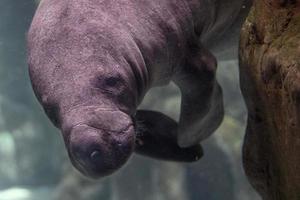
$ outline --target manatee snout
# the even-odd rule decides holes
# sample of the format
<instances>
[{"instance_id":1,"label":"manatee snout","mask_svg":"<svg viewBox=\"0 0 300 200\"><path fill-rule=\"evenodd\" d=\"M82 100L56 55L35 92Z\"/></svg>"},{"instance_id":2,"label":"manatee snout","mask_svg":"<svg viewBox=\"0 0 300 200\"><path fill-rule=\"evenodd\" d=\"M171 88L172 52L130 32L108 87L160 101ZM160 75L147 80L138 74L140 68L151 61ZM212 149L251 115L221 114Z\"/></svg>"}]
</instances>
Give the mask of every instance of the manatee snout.
<instances>
[{"instance_id":1,"label":"manatee snout","mask_svg":"<svg viewBox=\"0 0 300 200\"><path fill-rule=\"evenodd\" d=\"M82 123L76 125L71 128L65 139L66 146L69 154L70 159L74 166L83 174L94 179L109 175L111 174L124 165L134 150L135 140L135 132L134 127L130 120L124 120L124 117L120 116L115 118L115 119L105 126L100 126L102 125L100 121L97 122L98 126L90 122ZM102 117L109 118L114 116L106 116L105 111Z\"/></svg>"}]
</instances>

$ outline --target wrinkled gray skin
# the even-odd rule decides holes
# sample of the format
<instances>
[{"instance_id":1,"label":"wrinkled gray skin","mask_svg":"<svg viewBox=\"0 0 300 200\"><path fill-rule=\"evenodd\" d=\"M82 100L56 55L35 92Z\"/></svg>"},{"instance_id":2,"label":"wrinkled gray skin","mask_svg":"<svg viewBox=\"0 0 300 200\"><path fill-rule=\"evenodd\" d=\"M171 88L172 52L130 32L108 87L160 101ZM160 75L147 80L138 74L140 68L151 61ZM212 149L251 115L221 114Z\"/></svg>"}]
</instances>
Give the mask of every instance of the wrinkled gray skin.
<instances>
[{"instance_id":1,"label":"wrinkled gray skin","mask_svg":"<svg viewBox=\"0 0 300 200\"><path fill-rule=\"evenodd\" d=\"M210 47L206 44L213 44L236 23L241 24L236 20L243 10L244 0L50 0L43 0L36 13L28 34L29 70L34 90L45 111L56 127L61 129L69 156L74 166L85 175L94 178L111 174L125 163L133 151L160 159L191 162L199 159L203 153L198 143L212 134L222 121L223 115L222 92L215 79L216 61L214 57L204 46ZM137 111L137 107L150 87L165 85L174 80L182 92L182 103L179 124L159 112Z\"/></svg>"}]
</instances>

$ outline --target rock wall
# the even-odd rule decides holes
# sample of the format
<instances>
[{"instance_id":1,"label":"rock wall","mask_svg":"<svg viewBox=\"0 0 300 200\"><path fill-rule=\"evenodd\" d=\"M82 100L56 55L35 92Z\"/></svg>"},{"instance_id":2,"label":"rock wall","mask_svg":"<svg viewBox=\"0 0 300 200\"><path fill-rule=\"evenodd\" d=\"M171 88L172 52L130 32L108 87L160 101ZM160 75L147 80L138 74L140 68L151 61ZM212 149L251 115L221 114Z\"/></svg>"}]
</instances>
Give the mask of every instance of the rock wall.
<instances>
[{"instance_id":1,"label":"rock wall","mask_svg":"<svg viewBox=\"0 0 300 200\"><path fill-rule=\"evenodd\" d=\"M255 0L251 11L242 29L240 43L240 73L241 87L249 111L247 131L244 143L243 153L244 155L244 167L249 179L252 184L262 196L266 200L300 200L300 81L300 5L299 1L293 0Z\"/></svg>"}]
</instances>

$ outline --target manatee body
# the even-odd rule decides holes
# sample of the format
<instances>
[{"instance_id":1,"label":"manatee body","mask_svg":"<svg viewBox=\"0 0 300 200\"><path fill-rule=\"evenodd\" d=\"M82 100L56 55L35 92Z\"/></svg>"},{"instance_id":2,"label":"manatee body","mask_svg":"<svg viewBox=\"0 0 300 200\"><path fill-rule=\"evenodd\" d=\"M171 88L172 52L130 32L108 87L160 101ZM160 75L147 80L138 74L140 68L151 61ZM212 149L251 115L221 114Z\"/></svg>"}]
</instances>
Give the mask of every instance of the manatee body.
<instances>
[{"instance_id":1,"label":"manatee body","mask_svg":"<svg viewBox=\"0 0 300 200\"><path fill-rule=\"evenodd\" d=\"M198 143L210 135L221 123L223 115L222 93L220 87L215 79L216 61L214 57L207 49L209 44L215 44L223 34L231 31L230 27L237 27L238 16L243 12L245 1L240 0L66 0L43 0L39 5L28 34L28 54L29 70L33 88L37 97L53 124L61 130L70 159L75 167L87 176L95 178L110 174L123 165L134 150L138 153L161 159L180 161L196 161L202 156L202 149ZM136 110L147 91L152 87L168 84L171 80L178 85L182 94L182 103L179 123L158 112Z\"/></svg>"}]
</instances>

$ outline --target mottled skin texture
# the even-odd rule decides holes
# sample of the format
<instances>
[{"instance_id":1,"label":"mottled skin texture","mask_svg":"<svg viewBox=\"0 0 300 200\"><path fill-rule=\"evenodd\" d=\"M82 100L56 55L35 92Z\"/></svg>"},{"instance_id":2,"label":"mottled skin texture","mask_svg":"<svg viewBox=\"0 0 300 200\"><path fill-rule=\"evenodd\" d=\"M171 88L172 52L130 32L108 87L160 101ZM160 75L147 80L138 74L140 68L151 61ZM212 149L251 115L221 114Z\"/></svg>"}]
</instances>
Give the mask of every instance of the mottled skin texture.
<instances>
[{"instance_id":1,"label":"mottled skin texture","mask_svg":"<svg viewBox=\"0 0 300 200\"><path fill-rule=\"evenodd\" d=\"M186 161L197 161L202 155L201 147L198 143L209 136L221 123L223 115L222 92L215 79L216 61L214 57L205 47L214 42L233 25L242 8L243 0L96 0L42 0L28 33L29 69L34 91L49 117L56 126L61 129L70 158L75 167L87 176L95 178L110 174L124 164L134 150L142 154L167 160ZM152 87L167 84L173 80L182 92L182 103L179 123L157 112L137 111L137 107L148 90Z\"/></svg>"}]
</instances>

